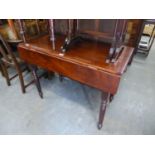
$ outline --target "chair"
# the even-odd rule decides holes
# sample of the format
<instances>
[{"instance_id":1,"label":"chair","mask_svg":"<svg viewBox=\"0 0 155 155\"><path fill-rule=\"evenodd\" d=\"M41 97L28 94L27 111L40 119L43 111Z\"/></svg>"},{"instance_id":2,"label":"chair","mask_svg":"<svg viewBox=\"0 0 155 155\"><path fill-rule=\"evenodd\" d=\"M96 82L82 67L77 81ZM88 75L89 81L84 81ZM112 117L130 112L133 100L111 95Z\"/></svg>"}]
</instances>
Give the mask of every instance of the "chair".
<instances>
[{"instance_id":1,"label":"chair","mask_svg":"<svg viewBox=\"0 0 155 155\"><path fill-rule=\"evenodd\" d=\"M26 92L26 88L31 84L35 82L36 85L39 93L40 97L43 98L43 94L41 88L39 80L39 77L37 75L36 70L37 69L33 70L32 74L34 79L29 83L25 85L23 75L22 73L27 70L28 71L32 70L30 66L21 60L18 55L18 52L13 52L9 45L4 38L0 35L0 52L2 56L1 61L1 66L2 74L4 74L7 84L9 87L11 84L11 80L18 76L19 78L20 83L21 87L22 93L24 93ZM10 67L14 67L18 73L14 75L15 76L9 77L8 68Z\"/></svg>"},{"instance_id":2,"label":"chair","mask_svg":"<svg viewBox=\"0 0 155 155\"><path fill-rule=\"evenodd\" d=\"M16 20L18 32L20 37L24 43L30 42L29 41L44 35L48 34L50 30L50 40L51 38L53 49L55 45L54 32L54 27L51 28L50 23L53 23L53 19L49 24L49 20L22 20L20 19ZM31 64L29 64L29 66L37 82L37 86L38 90L40 90L42 95L41 87L40 84L39 79L36 73L39 67ZM45 69L44 75L47 75L44 77L48 77L46 78L51 79L51 75L52 77L54 74L53 72L46 70ZM33 30L30 29L31 26L33 26ZM51 33L52 30L52 35Z\"/></svg>"},{"instance_id":3,"label":"chair","mask_svg":"<svg viewBox=\"0 0 155 155\"><path fill-rule=\"evenodd\" d=\"M4 76L4 73L2 67L2 62L0 58L0 71L2 76ZM0 57L1 59L1 55Z\"/></svg>"}]
</instances>

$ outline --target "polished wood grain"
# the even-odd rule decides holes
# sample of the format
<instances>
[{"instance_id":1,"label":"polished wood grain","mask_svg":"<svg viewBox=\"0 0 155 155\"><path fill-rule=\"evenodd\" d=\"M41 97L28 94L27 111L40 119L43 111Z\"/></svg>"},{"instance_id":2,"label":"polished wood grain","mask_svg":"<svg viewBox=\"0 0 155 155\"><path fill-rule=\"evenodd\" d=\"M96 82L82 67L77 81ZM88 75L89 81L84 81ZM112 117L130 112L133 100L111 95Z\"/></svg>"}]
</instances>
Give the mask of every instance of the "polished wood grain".
<instances>
[{"instance_id":1,"label":"polished wood grain","mask_svg":"<svg viewBox=\"0 0 155 155\"><path fill-rule=\"evenodd\" d=\"M66 76L72 79L96 88L101 90L102 92L101 104L100 108L98 124L98 129L101 129L103 122L105 114L107 104L112 101L113 97L116 93L120 82L121 76L126 70L128 64L131 63L131 59L134 49L131 47L123 46L123 50L118 57L115 63L106 63L106 59L108 54L109 54L110 44L94 41L88 40L84 40L81 42L76 43L76 45L69 49L69 51L63 54L60 48L64 42L65 36L59 35L55 36L55 50L54 50L50 40L50 35L46 35L32 40L26 43L19 44L18 48L21 58L25 61L30 64L39 66L48 70L53 71L59 73L60 77Z\"/></svg>"},{"instance_id":2,"label":"polished wood grain","mask_svg":"<svg viewBox=\"0 0 155 155\"><path fill-rule=\"evenodd\" d=\"M23 43L18 46L20 53L21 58L25 60L26 62L37 65L52 71L57 72L72 79L96 88L109 93L114 94L116 93L118 88L121 76L125 70L132 54L133 48L125 46L123 51L116 62L112 64L107 64L106 59L110 46L109 44L99 43L101 42L87 41L81 42L71 48L69 52L62 54L60 48L64 40L65 36L56 36L56 50L53 50L50 40L50 36L46 35L40 38L33 40L26 44Z\"/></svg>"},{"instance_id":3,"label":"polished wood grain","mask_svg":"<svg viewBox=\"0 0 155 155\"><path fill-rule=\"evenodd\" d=\"M104 40L104 42L112 43L111 44L111 48L109 48L109 55L108 53L107 58L106 62L108 63L112 63L116 61L116 58L121 50L121 46L124 41L125 32L126 30L126 26L127 20L123 19L115 19L111 20L111 19L106 20L100 19L73 19L69 19L68 22L68 34L61 49L62 49L62 52L67 52L70 47L74 43L81 38L86 37L97 40Z\"/></svg>"}]
</instances>

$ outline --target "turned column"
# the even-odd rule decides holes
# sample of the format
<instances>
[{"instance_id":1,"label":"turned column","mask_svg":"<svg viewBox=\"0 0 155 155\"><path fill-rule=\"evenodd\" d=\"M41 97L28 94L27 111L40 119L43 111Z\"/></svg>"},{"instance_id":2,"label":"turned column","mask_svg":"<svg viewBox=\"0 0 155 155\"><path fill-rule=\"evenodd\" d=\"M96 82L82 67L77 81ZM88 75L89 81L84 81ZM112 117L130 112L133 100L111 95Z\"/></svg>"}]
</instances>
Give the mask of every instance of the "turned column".
<instances>
[{"instance_id":1,"label":"turned column","mask_svg":"<svg viewBox=\"0 0 155 155\"><path fill-rule=\"evenodd\" d=\"M52 47L54 51L55 49L55 41L54 28L54 20L53 19L49 19L49 25L50 35L50 39L52 43Z\"/></svg>"},{"instance_id":2,"label":"turned column","mask_svg":"<svg viewBox=\"0 0 155 155\"><path fill-rule=\"evenodd\" d=\"M118 24L118 20L117 18L115 25L115 27L112 40L111 47L109 51L109 53L108 57L106 61L106 63L110 63L111 62L116 51L116 47L117 37L117 30Z\"/></svg>"},{"instance_id":3,"label":"turned column","mask_svg":"<svg viewBox=\"0 0 155 155\"><path fill-rule=\"evenodd\" d=\"M17 21L19 25L20 33L21 36L24 43L26 43L25 31L24 30L23 21L20 19L17 20Z\"/></svg>"},{"instance_id":4,"label":"turned column","mask_svg":"<svg viewBox=\"0 0 155 155\"><path fill-rule=\"evenodd\" d=\"M110 93L106 93L102 92L101 97L101 102L99 116L98 125L98 129L101 129L102 127L103 122L105 114L106 108L110 98L111 94Z\"/></svg>"}]
</instances>

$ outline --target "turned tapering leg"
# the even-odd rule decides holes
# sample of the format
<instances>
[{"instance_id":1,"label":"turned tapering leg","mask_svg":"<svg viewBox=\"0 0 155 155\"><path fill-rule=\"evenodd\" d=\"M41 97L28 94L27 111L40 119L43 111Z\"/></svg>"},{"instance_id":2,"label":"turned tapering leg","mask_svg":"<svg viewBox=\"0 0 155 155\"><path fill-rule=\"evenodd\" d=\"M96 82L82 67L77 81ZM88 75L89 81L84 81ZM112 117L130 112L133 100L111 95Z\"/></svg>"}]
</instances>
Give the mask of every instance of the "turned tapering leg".
<instances>
[{"instance_id":1,"label":"turned tapering leg","mask_svg":"<svg viewBox=\"0 0 155 155\"><path fill-rule=\"evenodd\" d=\"M102 92L101 98L101 102L99 116L98 125L98 129L101 129L102 127L103 122L106 109L106 107L109 101L110 97L110 93L104 93Z\"/></svg>"}]
</instances>

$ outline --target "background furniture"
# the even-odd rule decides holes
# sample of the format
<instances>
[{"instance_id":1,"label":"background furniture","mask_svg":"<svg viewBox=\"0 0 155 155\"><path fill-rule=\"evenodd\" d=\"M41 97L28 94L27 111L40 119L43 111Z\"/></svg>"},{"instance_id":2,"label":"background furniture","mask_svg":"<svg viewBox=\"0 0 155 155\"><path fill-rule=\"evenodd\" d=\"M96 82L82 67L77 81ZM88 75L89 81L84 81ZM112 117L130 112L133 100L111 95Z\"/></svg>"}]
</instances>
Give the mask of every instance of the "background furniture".
<instances>
[{"instance_id":1,"label":"background furniture","mask_svg":"<svg viewBox=\"0 0 155 155\"><path fill-rule=\"evenodd\" d=\"M126 32L125 39L124 41L125 45L130 46L135 48L135 54L137 50L136 48L138 44L138 42L139 36L143 21L142 19L128 19Z\"/></svg>"},{"instance_id":2,"label":"background furniture","mask_svg":"<svg viewBox=\"0 0 155 155\"><path fill-rule=\"evenodd\" d=\"M139 36L138 44L137 46L138 52L141 52L144 53L147 57L154 41L155 35L155 20L151 19L148 20L143 20L142 26L141 29Z\"/></svg>"},{"instance_id":3,"label":"background furniture","mask_svg":"<svg viewBox=\"0 0 155 155\"><path fill-rule=\"evenodd\" d=\"M64 44L62 47L62 51L65 52L69 49L69 47L80 39L84 37L86 38L98 40L105 42L107 42L111 44L111 48L109 49L109 53L106 60L107 63L114 62L116 61L117 57L122 50L122 48L121 46L123 42L125 37L126 27L127 20L123 19L106 19L108 20L100 19L76 19L72 20L68 20L68 34Z\"/></svg>"},{"instance_id":4,"label":"background furniture","mask_svg":"<svg viewBox=\"0 0 155 155\"><path fill-rule=\"evenodd\" d=\"M31 25L30 28L32 25L36 27L37 32L35 33L30 34L29 32L27 35L27 30L26 25L27 25L25 20L18 19L17 21L19 28L19 32L24 43L28 46L28 42L37 38L45 35L46 34L50 33L50 35L49 37L52 43L54 49L55 44L54 31L54 26L52 18L51 20L30 20L29 23ZM29 66L36 81L36 84L39 91L40 97L43 98L43 94L41 88L41 86L39 81L39 77L37 76L38 66L36 65L29 64ZM53 76L53 72L46 70L48 71L46 71L42 74L49 79L50 79L51 76Z\"/></svg>"},{"instance_id":5,"label":"background furniture","mask_svg":"<svg viewBox=\"0 0 155 155\"><path fill-rule=\"evenodd\" d=\"M37 38L37 37L48 33L49 32L48 25L48 20L38 19L28 19L30 20L26 19L20 19L16 20L15 24L16 26L17 31L18 29L18 33L21 39L25 42L32 39Z\"/></svg>"},{"instance_id":6,"label":"background furniture","mask_svg":"<svg viewBox=\"0 0 155 155\"><path fill-rule=\"evenodd\" d=\"M20 83L22 92L24 93L26 92L26 88L31 84L35 82L40 96L42 98L43 96L39 81L39 80L36 74L36 71L34 72L33 73L34 80L27 84L25 84L22 72L26 71L26 69L29 73L29 67L24 61L19 58L18 53L19 52L13 52L9 45L1 35L0 36L0 52L2 56L1 60L2 62L1 64L2 72L4 75L8 86L12 85L11 84L11 80L18 76L19 78ZM10 67L14 67L18 73L14 75L15 76L9 77L8 68Z\"/></svg>"},{"instance_id":7,"label":"background furniture","mask_svg":"<svg viewBox=\"0 0 155 155\"><path fill-rule=\"evenodd\" d=\"M5 22L2 22L1 26L0 24L0 33L4 39L9 40L16 40L20 39L18 35L14 20L8 19L10 20L5 20Z\"/></svg>"}]
</instances>

